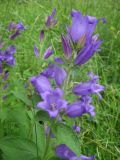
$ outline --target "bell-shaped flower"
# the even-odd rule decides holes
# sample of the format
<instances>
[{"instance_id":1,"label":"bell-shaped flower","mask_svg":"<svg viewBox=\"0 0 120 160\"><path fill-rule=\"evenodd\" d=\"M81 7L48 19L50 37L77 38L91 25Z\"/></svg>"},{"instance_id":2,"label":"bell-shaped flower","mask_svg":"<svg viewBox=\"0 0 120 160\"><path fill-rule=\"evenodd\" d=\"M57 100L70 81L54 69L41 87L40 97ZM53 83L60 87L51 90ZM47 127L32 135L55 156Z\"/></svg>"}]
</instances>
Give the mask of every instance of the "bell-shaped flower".
<instances>
[{"instance_id":1,"label":"bell-shaped flower","mask_svg":"<svg viewBox=\"0 0 120 160\"><path fill-rule=\"evenodd\" d=\"M85 46L79 51L75 59L74 63L77 65L81 65L87 62L94 54L98 49L100 46L102 42L101 40L98 40L98 35L96 35L92 37L89 41L90 42L87 42Z\"/></svg>"},{"instance_id":2,"label":"bell-shaped flower","mask_svg":"<svg viewBox=\"0 0 120 160\"><path fill-rule=\"evenodd\" d=\"M79 157L67 146L64 144L62 144L56 147L56 153L57 157L61 158L63 160L94 160L95 158L95 156L88 157L83 155L82 155Z\"/></svg>"},{"instance_id":3,"label":"bell-shaped flower","mask_svg":"<svg viewBox=\"0 0 120 160\"><path fill-rule=\"evenodd\" d=\"M73 87L73 93L79 96L82 96L92 94L98 94L104 90L104 86L103 86L99 84L98 84L97 80L98 80L95 75L91 76L92 72L90 75L89 73L90 78L92 78L92 79L86 82L82 82L78 84Z\"/></svg>"},{"instance_id":4,"label":"bell-shaped flower","mask_svg":"<svg viewBox=\"0 0 120 160\"><path fill-rule=\"evenodd\" d=\"M33 76L35 77L30 78L30 82L31 82L35 89L39 94L40 95L45 92L47 91L51 91L52 89L52 87L49 81L45 76L39 75L37 76Z\"/></svg>"},{"instance_id":5,"label":"bell-shaped flower","mask_svg":"<svg viewBox=\"0 0 120 160\"><path fill-rule=\"evenodd\" d=\"M43 109L43 110L47 111L50 117L52 118L56 118L59 114L59 113L65 109L66 109L67 103L67 101L63 100L63 91L60 89L58 88L55 90L45 92L42 94L41 95L44 101L40 102L37 104L37 108Z\"/></svg>"},{"instance_id":6,"label":"bell-shaped flower","mask_svg":"<svg viewBox=\"0 0 120 160\"><path fill-rule=\"evenodd\" d=\"M65 70L61 67L57 66L59 65L53 64L49 64L49 65L41 74L47 77L47 78L51 78L54 79L57 85L60 86L62 85L67 75Z\"/></svg>"}]
</instances>

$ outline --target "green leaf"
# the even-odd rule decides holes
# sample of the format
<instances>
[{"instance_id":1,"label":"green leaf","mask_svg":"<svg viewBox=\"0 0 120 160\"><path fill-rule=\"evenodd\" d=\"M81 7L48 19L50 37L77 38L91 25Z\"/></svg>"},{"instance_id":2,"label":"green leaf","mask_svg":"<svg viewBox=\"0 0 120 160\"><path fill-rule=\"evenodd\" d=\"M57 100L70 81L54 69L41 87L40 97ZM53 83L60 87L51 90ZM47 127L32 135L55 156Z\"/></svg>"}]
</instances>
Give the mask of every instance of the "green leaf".
<instances>
[{"instance_id":1,"label":"green leaf","mask_svg":"<svg viewBox=\"0 0 120 160\"><path fill-rule=\"evenodd\" d=\"M56 157L52 157L48 160L60 160L60 158Z\"/></svg>"},{"instance_id":2,"label":"green leaf","mask_svg":"<svg viewBox=\"0 0 120 160\"><path fill-rule=\"evenodd\" d=\"M50 121L50 117L49 117L48 113L42 110L39 110L36 114L36 119L39 121L44 121L42 122L49 121Z\"/></svg>"},{"instance_id":3,"label":"green leaf","mask_svg":"<svg viewBox=\"0 0 120 160\"><path fill-rule=\"evenodd\" d=\"M65 144L73 151L79 156L80 154L80 144L79 140L77 136L70 127L67 126L63 124L59 124L61 125L57 125L56 128L55 134L57 139L57 143L60 144Z\"/></svg>"},{"instance_id":4,"label":"green leaf","mask_svg":"<svg viewBox=\"0 0 120 160\"><path fill-rule=\"evenodd\" d=\"M15 97L19 99L27 105L30 106L32 106L32 103L29 99L27 95L24 91L18 90L16 90L11 93L13 93Z\"/></svg>"},{"instance_id":5,"label":"green leaf","mask_svg":"<svg viewBox=\"0 0 120 160\"><path fill-rule=\"evenodd\" d=\"M37 141L37 145L40 152L41 154L41 158L43 156L46 144L46 140L45 131L43 125L42 125L37 122L35 122L35 124L33 128L33 140L36 144Z\"/></svg>"},{"instance_id":6,"label":"green leaf","mask_svg":"<svg viewBox=\"0 0 120 160\"><path fill-rule=\"evenodd\" d=\"M31 141L27 139L20 138L14 137L6 137L1 139L0 140L0 149L2 150L3 154L3 159L6 160L34 160L32 159L36 160L35 159L37 160L37 149L35 143L34 143Z\"/></svg>"}]
</instances>

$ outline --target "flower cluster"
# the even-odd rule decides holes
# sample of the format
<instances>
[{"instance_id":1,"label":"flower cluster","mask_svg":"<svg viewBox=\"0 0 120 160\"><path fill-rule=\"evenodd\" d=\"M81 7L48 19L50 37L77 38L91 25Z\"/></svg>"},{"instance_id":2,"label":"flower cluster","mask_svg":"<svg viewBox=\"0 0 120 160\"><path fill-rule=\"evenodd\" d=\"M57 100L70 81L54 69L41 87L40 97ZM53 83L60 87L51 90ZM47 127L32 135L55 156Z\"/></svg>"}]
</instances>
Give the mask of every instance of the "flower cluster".
<instances>
[{"instance_id":1,"label":"flower cluster","mask_svg":"<svg viewBox=\"0 0 120 160\"><path fill-rule=\"evenodd\" d=\"M95 17L88 16L84 16L78 11L74 10L71 12L72 20L72 25L67 28L67 34L65 37L62 33L61 37L64 54L66 60L62 60L62 56L58 57L55 57L53 63L48 64L48 67L43 70L38 76L35 76L30 79L31 82L38 94L42 99L43 101L37 103L37 108L46 111L53 120L61 118L61 122L64 117L70 118L74 118L83 116L84 114L88 114L92 116L95 116L94 106L92 104L92 99L91 94L97 94L101 98L100 92L104 91L104 87L98 83L99 77L95 75L91 72L88 73L90 80L73 85L71 91L67 92L69 86L70 78L70 73L76 65L82 65L88 61L94 54L100 46L102 42L99 38L99 34L93 35L93 34L97 24L101 20L105 23L105 19L102 18L97 20ZM56 155L62 159L71 160L92 160L96 157L87 157L82 155L79 157L64 144L62 144L56 148ZM57 22L54 18L56 13L56 9L54 9L51 15L47 19L45 24L47 28L55 26ZM53 54L51 45L44 53L44 59L46 59ZM76 96L76 100L71 103L67 100L65 100L66 96L68 97L70 93ZM80 132L80 127L75 124L72 128L78 133ZM37 57L39 55L39 51L36 45L34 47L34 52ZM44 30L40 34L40 40L43 40L44 36Z\"/></svg>"}]
</instances>

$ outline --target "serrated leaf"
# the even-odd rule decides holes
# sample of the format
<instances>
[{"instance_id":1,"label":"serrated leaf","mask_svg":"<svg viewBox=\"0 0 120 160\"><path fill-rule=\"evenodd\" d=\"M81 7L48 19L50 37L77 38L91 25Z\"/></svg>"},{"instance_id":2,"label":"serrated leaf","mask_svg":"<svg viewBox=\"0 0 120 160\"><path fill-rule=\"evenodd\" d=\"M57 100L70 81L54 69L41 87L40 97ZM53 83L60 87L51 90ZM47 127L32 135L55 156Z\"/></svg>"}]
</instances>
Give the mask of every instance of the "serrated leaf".
<instances>
[{"instance_id":1,"label":"serrated leaf","mask_svg":"<svg viewBox=\"0 0 120 160\"><path fill-rule=\"evenodd\" d=\"M37 151L36 153L37 149L35 143L34 143L31 141L27 139L20 138L14 137L7 137L0 139L0 149L2 150L3 154L3 159L6 160L30 160L37 159ZM40 153L39 154L40 156Z\"/></svg>"},{"instance_id":2,"label":"serrated leaf","mask_svg":"<svg viewBox=\"0 0 120 160\"><path fill-rule=\"evenodd\" d=\"M67 126L63 124L60 124L56 126L56 130L55 133L56 131L55 135L57 139L57 143L60 144L65 144L74 152L79 156L80 154L80 144L79 140L77 136L70 127Z\"/></svg>"}]
</instances>

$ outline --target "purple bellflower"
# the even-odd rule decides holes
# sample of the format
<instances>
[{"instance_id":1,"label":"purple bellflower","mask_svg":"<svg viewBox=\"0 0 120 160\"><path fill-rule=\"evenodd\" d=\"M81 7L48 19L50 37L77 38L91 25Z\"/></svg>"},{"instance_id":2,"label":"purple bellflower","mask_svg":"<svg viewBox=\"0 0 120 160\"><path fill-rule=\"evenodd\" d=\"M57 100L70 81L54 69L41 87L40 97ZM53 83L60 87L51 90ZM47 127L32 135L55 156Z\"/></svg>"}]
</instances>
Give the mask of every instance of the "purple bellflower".
<instances>
[{"instance_id":1,"label":"purple bellflower","mask_svg":"<svg viewBox=\"0 0 120 160\"><path fill-rule=\"evenodd\" d=\"M80 127L75 124L74 124L72 128L73 128L73 129L76 133L80 133Z\"/></svg>"},{"instance_id":2,"label":"purple bellflower","mask_svg":"<svg viewBox=\"0 0 120 160\"><path fill-rule=\"evenodd\" d=\"M8 27L8 29L11 33L12 30L13 33L8 37L12 40L13 40L18 36L20 35L22 30L25 30L25 28L22 22L20 22L17 24L16 24L13 22L11 22Z\"/></svg>"},{"instance_id":3,"label":"purple bellflower","mask_svg":"<svg viewBox=\"0 0 120 160\"><path fill-rule=\"evenodd\" d=\"M87 62L94 54L98 49L102 43L102 41L100 40L98 40L98 35L94 35L85 45L78 53L75 59L74 63L77 65L81 65Z\"/></svg>"},{"instance_id":4,"label":"purple bellflower","mask_svg":"<svg viewBox=\"0 0 120 160\"><path fill-rule=\"evenodd\" d=\"M47 111L51 118L56 118L59 114L59 113L65 109L66 109L67 103L66 101L62 99L63 95L63 91L61 89L57 88L57 89L51 91L45 92L42 94L41 95L44 101L43 102L39 102L37 105L37 108L40 108L46 111Z\"/></svg>"},{"instance_id":5,"label":"purple bellflower","mask_svg":"<svg viewBox=\"0 0 120 160\"><path fill-rule=\"evenodd\" d=\"M55 64L49 64L49 65L41 74L47 77L47 78L51 78L54 79L57 85L57 86L61 86L62 85L64 81L67 76L67 75L66 71L62 68Z\"/></svg>"},{"instance_id":6,"label":"purple bellflower","mask_svg":"<svg viewBox=\"0 0 120 160\"><path fill-rule=\"evenodd\" d=\"M90 80L86 82L82 82L79 84L74 86L73 89L73 93L79 96L83 96L91 94L97 94L100 95L98 94L104 90L104 86L103 86L99 84L98 85L97 79L98 81L98 76L96 76L92 73L88 73L90 74L88 75L91 79Z\"/></svg>"},{"instance_id":7,"label":"purple bellflower","mask_svg":"<svg viewBox=\"0 0 120 160\"><path fill-rule=\"evenodd\" d=\"M48 28L56 25L57 24L57 20L55 19L54 18L56 14L56 8L54 9L53 10L50 16L48 16L46 21L45 24L47 28L48 26Z\"/></svg>"},{"instance_id":8,"label":"purple bellflower","mask_svg":"<svg viewBox=\"0 0 120 160\"><path fill-rule=\"evenodd\" d=\"M30 81L34 87L35 89L39 94L40 95L43 93L47 91L52 91L52 87L49 81L45 76L39 75L38 76L32 77L30 80Z\"/></svg>"},{"instance_id":9,"label":"purple bellflower","mask_svg":"<svg viewBox=\"0 0 120 160\"><path fill-rule=\"evenodd\" d=\"M34 53L36 57L39 57L39 51L37 46L36 45L35 43L34 48Z\"/></svg>"},{"instance_id":10,"label":"purple bellflower","mask_svg":"<svg viewBox=\"0 0 120 160\"><path fill-rule=\"evenodd\" d=\"M56 63L60 64L64 64L64 63L63 59L59 57L55 57L54 60Z\"/></svg>"},{"instance_id":11,"label":"purple bellflower","mask_svg":"<svg viewBox=\"0 0 120 160\"><path fill-rule=\"evenodd\" d=\"M62 44L63 48L65 57L68 59L72 56L72 49L70 44L70 40L68 36L61 35L63 36L61 36Z\"/></svg>"},{"instance_id":12,"label":"purple bellflower","mask_svg":"<svg viewBox=\"0 0 120 160\"><path fill-rule=\"evenodd\" d=\"M94 160L95 158L95 156L87 157L83 155L79 156L81 157L77 157L77 155L68 147L64 144L62 144L56 147L56 155L63 160Z\"/></svg>"},{"instance_id":13,"label":"purple bellflower","mask_svg":"<svg viewBox=\"0 0 120 160\"><path fill-rule=\"evenodd\" d=\"M66 111L65 111L68 116L72 118L79 117L83 115L84 114L90 114L91 116L95 116L94 107L92 104L91 106L92 98L88 96L83 96L79 101L73 102L73 103L68 105Z\"/></svg>"},{"instance_id":14,"label":"purple bellflower","mask_svg":"<svg viewBox=\"0 0 120 160\"><path fill-rule=\"evenodd\" d=\"M44 59L46 59L51 56L54 52L52 49L52 46L51 46L47 48L44 54Z\"/></svg>"}]
</instances>

